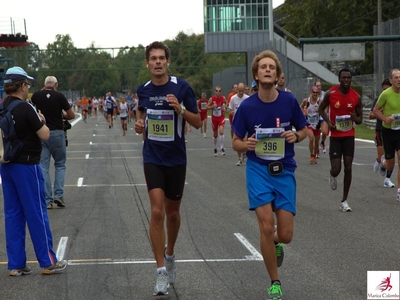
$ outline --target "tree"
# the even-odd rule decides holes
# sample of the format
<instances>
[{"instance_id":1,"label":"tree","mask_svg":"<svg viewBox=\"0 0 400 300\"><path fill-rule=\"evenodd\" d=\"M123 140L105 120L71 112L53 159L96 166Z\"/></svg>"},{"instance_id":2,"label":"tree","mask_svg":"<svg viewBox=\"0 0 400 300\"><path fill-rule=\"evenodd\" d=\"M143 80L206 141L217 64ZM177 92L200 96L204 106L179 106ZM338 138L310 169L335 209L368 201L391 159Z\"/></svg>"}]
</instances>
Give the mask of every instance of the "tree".
<instances>
[{"instance_id":1,"label":"tree","mask_svg":"<svg viewBox=\"0 0 400 300\"><path fill-rule=\"evenodd\" d=\"M377 4L376 0L351 0L347 1L327 0L287 0L274 12L281 17L276 21L281 24L283 28L299 38L320 37L337 37L360 36L373 36L373 25L377 25ZM366 60L362 62L350 62L355 71L362 73L373 73L373 43L366 43ZM382 0L382 18L384 21L398 17L398 10L396 7L396 0Z\"/></svg>"}]
</instances>

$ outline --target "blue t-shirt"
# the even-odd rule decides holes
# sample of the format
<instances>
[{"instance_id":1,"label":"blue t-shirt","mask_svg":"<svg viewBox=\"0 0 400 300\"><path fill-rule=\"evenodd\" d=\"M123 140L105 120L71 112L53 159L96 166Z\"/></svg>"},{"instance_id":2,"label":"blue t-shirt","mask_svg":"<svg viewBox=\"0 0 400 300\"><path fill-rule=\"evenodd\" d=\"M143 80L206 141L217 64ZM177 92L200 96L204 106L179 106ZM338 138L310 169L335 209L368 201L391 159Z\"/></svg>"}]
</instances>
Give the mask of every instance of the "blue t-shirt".
<instances>
[{"instance_id":1,"label":"blue t-shirt","mask_svg":"<svg viewBox=\"0 0 400 300\"><path fill-rule=\"evenodd\" d=\"M112 97L107 97L106 100L106 105L107 109L112 109L115 102L115 99Z\"/></svg>"},{"instance_id":2,"label":"blue t-shirt","mask_svg":"<svg viewBox=\"0 0 400 300\"><path fill-rule=\"evenodd\" d=\"M234 133L240 138L244 138L246 135L250 137L254 134L256 128L284 128L284 131L292 130L292 125L296 130L300 130L307 126L307 122L303 114L298 102L292 93L277 90L279 94L275 101L268 103L262 102L256 93L243 101L239 107L235 115L232 126ZM284 157L279 159L287 170L294 171L296 168L296 163L294 159L294 143L288 143L285 139L285 150ZM262 165L268 165L273 160L265 160L256 156L255 151L247 151L248 160L249 159Z\"/></svg>"},{"instance_id":3,"label":"blue t-shirt","mask_svg":"<svg viewBox=\"0 0 400 300\"><path fill-rule=\"evenodd\" d=\"M189 112L198 113L195 93L186 81L175 77L170 77L170 79L165 85L157 86L150 81L139 86L137 90L139 111L146 111L145 126L145 131L146 137L143 148L143 162L169 166L176 166L186 164L187 160L186 153L185 137L184 136L185 120L180 114L179 116L166 100L167 94L173 94L178 99L179 103L185 106Z\"/></svg>"}]
</instances>

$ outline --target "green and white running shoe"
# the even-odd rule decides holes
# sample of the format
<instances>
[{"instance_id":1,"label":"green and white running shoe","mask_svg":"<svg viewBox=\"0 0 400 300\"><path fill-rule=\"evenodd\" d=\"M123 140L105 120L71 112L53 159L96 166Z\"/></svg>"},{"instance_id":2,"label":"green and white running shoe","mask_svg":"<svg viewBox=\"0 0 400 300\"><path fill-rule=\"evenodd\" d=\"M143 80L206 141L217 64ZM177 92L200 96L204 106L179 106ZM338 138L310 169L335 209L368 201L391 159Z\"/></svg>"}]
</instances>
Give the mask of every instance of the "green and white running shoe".
<instances>
[{"instance_id":1,"label":"green and white running shoe","mask_svg":"<svg viewBox=\"0 0 400 300\"><path fill-rule=\"evenodd\" d=\"M278 283L274 282L271 286L268 291L268 295L266 300L278 300L282 299L282 295L281 285Z\"/></svg>"},{"instance_id":2,"label":"green and white running shoe","mask_svg":"<svg viewBox=\"0 0 400 300\"><path fill-rule=\"evenodd\" d=\"M280 244L275 245L277 261L277 267L280 267L282 265L284 257L283 243L278 243Z\"/></svg>"}]
</instances>

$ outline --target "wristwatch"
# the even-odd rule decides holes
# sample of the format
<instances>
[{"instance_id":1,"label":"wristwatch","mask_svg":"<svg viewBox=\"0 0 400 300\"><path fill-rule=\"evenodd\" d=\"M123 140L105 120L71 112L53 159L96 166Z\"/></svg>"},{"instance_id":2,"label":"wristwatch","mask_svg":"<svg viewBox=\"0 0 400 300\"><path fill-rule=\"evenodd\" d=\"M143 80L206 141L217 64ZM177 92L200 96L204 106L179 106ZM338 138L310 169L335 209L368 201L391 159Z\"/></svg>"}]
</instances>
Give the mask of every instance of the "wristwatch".
<instances>
[{"instance_id":1,"label":"wristwatch","mask_svg":"<svg viewBox=\"0 0 400 300\"><path fill-rule=\"evenodd\" d=\"M181 104L181 106L180 104L181 110L180 115L183 115L185 113L186 109L186 107L185 106Z\"/></svg>"}]
</instances>

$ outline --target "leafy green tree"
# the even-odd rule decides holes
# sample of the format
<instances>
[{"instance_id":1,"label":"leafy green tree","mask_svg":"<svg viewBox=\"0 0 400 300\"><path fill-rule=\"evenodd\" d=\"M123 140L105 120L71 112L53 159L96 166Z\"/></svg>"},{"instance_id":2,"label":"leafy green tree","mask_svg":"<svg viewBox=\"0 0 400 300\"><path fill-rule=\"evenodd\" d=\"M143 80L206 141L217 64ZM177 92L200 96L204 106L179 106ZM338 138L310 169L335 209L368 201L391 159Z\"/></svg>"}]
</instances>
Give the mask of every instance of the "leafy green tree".
<instances>
[{"instance_id":1,"label":"leafy green tree","mask_svg":"<svg viewBox=\"0 0 400 300\"><path fill-rule=\"evenodd\" d=\"M274 13L280 17L276 21L281 24L283 28L299 38L322 37L373 36L373 25L377 24L377 0L350 0L346 1L328 0L287 0ZM373 44L370 42L366 44L366 60L362 62L359 61L350 63L356 72L367 74L373 73ZM382 0L382 19L385 21L398 17L397 0Z\"/></svg>"}]
</instances>

